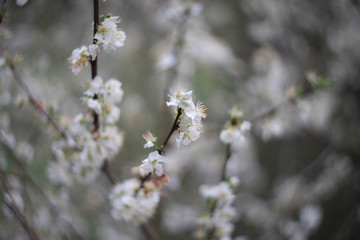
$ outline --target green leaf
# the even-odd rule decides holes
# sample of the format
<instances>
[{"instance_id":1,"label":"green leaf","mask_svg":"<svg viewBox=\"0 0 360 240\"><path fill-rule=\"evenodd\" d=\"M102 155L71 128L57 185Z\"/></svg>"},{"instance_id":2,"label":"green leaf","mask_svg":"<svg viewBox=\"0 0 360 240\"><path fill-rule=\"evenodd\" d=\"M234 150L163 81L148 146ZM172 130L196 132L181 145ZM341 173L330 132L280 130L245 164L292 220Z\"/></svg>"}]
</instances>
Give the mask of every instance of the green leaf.
<instances>
[{"instance_id":1,"label":"green leaf","mask_svg":"<svg viewBox=\"0 0 360 240\"><path fill-rule=\"evenodd\" d=\"M206 207L210 209L211 209L216 202L216 198L210 197L209 196L206 200Z\"/></svg>"},{"instance_id":2,"label":"green leaf","mask_svg":"<svg viewBox=\"0 0 360 240\"><path fill-rule=\"evenodd\" d=\"M99 17L100 19L100 23L101 23L105 20L105 16L104 15L100 15Z\"/></svg>"},{"instance_id":3,"label":"green leaf","mask_svg":"<svg viewBox=\"0 0 360 240\"><path fill-rule=\"evenodd\" d=\"M1 18L5 17L6 11L7 3L4 3L2 7L1 6L0 15Z\"/></svg>"},{"instance_id":4,"label":"green leaf","mask_svg":"<svg viewBox=\"0 0 360 240\"><path fill-rule=\"evenodd\" d=\"M334 84L334 82L332 79L324 77L324 76L317 75L317 74L313 72L309 72L307 75L307 78L313 89L318 90L328 90L332 88Z\"/></svg>"}]
</instances>

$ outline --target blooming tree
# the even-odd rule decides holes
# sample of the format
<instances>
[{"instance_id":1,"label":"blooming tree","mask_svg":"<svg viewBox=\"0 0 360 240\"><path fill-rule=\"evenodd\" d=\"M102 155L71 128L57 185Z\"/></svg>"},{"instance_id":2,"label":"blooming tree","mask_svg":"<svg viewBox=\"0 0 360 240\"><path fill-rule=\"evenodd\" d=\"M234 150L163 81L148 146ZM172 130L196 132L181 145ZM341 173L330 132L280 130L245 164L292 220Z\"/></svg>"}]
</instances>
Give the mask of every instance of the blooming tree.
<instances>
[{"instance_id":1,"label":"blooming tree","mask_svg":"<svg viewBox=\"0 0 360 240\"><path fill-rule=\"evenodd\" d=\"M161 1L58 1L45 6L43 1L4 1L0 6L0 239L187 239L210 240L285 239L297 240L327 239L337 236L352 239L359 238L356 232L358 205L355 197L358 192L356 181L359 171L358 156L358 110L356 77L357 55L356 46L359 30L353 27L357 15L350 3L331 1L326 8L307 0L297 5L287 1L262 0L229 2L187 0ZM336 12L336 21L327 19ZM329 34L325 38L319 32Z\"/></svg>"}]
</instances>

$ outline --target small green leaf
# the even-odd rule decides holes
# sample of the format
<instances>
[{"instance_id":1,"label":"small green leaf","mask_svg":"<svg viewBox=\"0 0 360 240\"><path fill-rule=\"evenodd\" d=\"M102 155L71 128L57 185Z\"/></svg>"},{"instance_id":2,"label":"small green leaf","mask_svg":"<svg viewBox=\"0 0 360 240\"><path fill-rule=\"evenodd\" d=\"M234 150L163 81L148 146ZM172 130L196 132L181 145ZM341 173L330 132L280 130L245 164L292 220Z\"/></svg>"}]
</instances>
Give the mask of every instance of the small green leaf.
<instances>
[{"instance_id":1,"label":"small green leaf","mask_svg":"<svg viewBox=\"0 0 360 240\"><path fill-rule=\"evenodd\" d=\"M206 204L205 202L207 208L211 209L216 202L216 198L210 197L209 196L206 200Z\"/></svg>"},{"instance_id":2,"label":"small green leaf","mask_svg":"<svg viewBox=\"0 0 360 240\"><path fill-rule=\"evenodd\" d=\"M103 15L101 15L99 16L101 24L105 19L105 16Z\"/></svg>"},{"instance_id":3,"label":"small green leaf","mask_svg":"<svg viewBox=\"0 0 360 240\"><path fill-rule=\"evenodd\" d=\"M0 16L1 18L5 17L7 5L6 1L2 6L0 12Z\"/></svg>"},{"instance_id":4,"label":"small green leaf","mask_svg":"<svg viewBox=\"0 0 360 240\"><path fill-rule=\"evenodd\" d=\"M313 72L309 72L307 75L307 78L313 89L318 90L328 90L332 88L334 84L334 82L332 79L324 77L325 76L320 76Z\"/></svg>"}]
</instances>

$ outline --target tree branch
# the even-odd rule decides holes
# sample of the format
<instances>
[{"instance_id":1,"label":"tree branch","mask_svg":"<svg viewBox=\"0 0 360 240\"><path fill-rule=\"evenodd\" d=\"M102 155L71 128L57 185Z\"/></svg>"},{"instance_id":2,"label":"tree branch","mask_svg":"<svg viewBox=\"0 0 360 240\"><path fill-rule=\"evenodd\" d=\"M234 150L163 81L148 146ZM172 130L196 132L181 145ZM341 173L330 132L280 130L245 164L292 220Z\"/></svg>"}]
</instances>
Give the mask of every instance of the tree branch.
<instances>
[{"instance_id":1,"label":"tree branch","mask_svg":"<svg viewBox=\"0 0 360 240\"><path fill-rule=\"evenodd\" d=\"M68 141L70 139L69 138L65 132L56 122L44 109L38 102L33 95L29 88L26 84L23 78L17 69L14 63L9 54L1 43L0 44L0 48L8 66L9 66L14 77L17 82L23 90L29 99L30 104L34 107L34 109L40 112L60 135L64 140ZM76 146L73 148L78 149Z\"/></svg>"},{"instance_id":2,"label":"tree branch","mask_svg":"<svg viewBox=\"0 0 360 240\"><path fill-rule=\"evenodd\" d=\"M96 44L95 35L97 33L99 25L99 0L94 0L93 3L93 20L94 24L93 29L93 44ZM93 110L93 132L95 133L99 131L100 125L100 118L98 114ZM96 76L97 76L97 65L98 57L97 55L95 59L91 61L91 75L93 81ZM93 97L93 99L98 99L98 97L96 93Z\"/></svg>"},{"instance_id":3,"label":"tree branch","mask_svg":"<svg viewBox=\"0 0 360 240\"><path fill-rule=\"evenodd\" d=\"M1 141L0 142L1 144L4 148L11 156L12 158L22 171L23 172L25 177L35 189L39 192L41 196L47 203L50 207L52 211L56 213L59 218L60 222L61 221L69 227L73 233L73 234L76 238L80 240L84 240L84 239L77 231L73 226L72 224L68 222L65 218L63 218L59 210L50 200L35 181L27 170L23 163L20 161L11 148Z\"/></svg>"},{"instance_id":4,"label":"tree branch","mask_svg":"<svg viewBox=\"0 0 360 240\"><path fill-rule=\"evenodd\" d=\"M5 193L3 193L3 201L4 203L14 215L15 217L20 223L28 235L31 240L40 240L40 239L34 229L29 225L27 220L25 217L18 208L15 201L9 191L9 189L6 182L6 177L3 172L0 172L0 178L3 185L5 189L7 195L9 196L8 200L6 200L4 195Z\"/></svg>"}]
</instances>

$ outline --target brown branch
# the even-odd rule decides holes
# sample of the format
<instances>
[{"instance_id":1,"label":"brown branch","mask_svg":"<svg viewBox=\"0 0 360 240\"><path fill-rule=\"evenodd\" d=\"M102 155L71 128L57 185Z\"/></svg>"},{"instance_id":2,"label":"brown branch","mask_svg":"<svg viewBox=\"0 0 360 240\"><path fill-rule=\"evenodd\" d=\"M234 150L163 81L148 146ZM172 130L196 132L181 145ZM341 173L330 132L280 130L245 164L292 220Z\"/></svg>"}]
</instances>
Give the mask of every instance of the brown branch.
<instances>
[{"instance_id":1,"label":"brown branch","mask_svg":"<svg viewBox=\"0 0 360 240\"><path fill-rule=\"evenodd\" d=\"M111 173L111 169L107 160L105 160L103 165L101 169L107 177L109 180L111 184L115 185L117 182L117 181L112 172Z\"/></svg>"},{"instance_id":2,"label":"brown branch","mask_svg":"<svg viewBox=\"0 0 360 240\"><path fill-rule=\"evenodd\" d=\"M13 61L10 56L1 43L0 44L0 48L8 66L9 66L15 79L23 90L29 99L30 103L33 105L36 110L42 113L54 128L57 130L63 139L68 140L67 136L65 132L55 121L43 108L34 97L28 86L26 84L21 75L17 69Z\"/></svg>"},{"instance_id":3,"label":"brown branch","mask_svg":"<svg viewBox=\"0 0 360 240\"><path fill-rule=\"evenodd\" d=\"M151 226L147 223L142 223L140 227L141 227L141 229L144 233L147 238L148 239L153 240L157 240L160 238L157 235L157 234Z\"/></svg>"},{"instance_id":4,"label":"brown branch","mask_svg":"<svg viewBox=\"0 0 360 240\"><path fill-rule=\"evenodd\" d=\"M162 146L156 149L158 152L161 155L165 153L164 149L166 146L173 133L178 129L179 129L179 119L182 114L182 108L179 108L177 112L177 114L170 130L165 140L164 141ZM139 190L143 188L146 181L150 180L152 176L152 173L150 173L143 177L140 177L140 184L139 188L135 191L135 194L137 194Z\"/></svg>"},{"instance_id":5,"label":"brown branch","mask_svg":"<svg viewBox=\"0 0 360 240\"><path fill-rule=\"evenodd\" d=\"M95 34L97 33L99 25L99 0L94 0L93 3L93 20L94 24L93 29L93 44L96 44ZM95 133L99 131L100 125L100 118L98 114L93 110L93 132ZM93 81L96 76L97 76L97 65L98 57L97 55L95 59L91 61L91 75ZM93 99L98 99L98 95L96 93L93 97Z\"/></svg>"},{"instance_id":6,"label":"brown branch","mask_svg":"<svg viewBox=\"0 0 360 240\"><path fill-rule=\"evenodd\" d=\"M9 196L9 201L5 199L4 200L5 196L4 197L5 192L3 192L3 201L4 203L14 215L15 217L20 223L28 235L31 240L40 240L37 233L35 231L29 224L27 220L23 214L21 212L17 206L15 201L10 193L9 189L6 182L6 177L4 173L0 172L0 178L7 195Z\"/></svg>"},{"instance_id":7,"label":"brown branch","mask_svg":"<svg viewBox=\"0 0 360 240\"><path fill-rule=\"evenodd\" d=\"M232 145L228 144L226 146L226 154L224 162L222 166L221 176L220 178L220 182L225 181L226 177L226 169L228 161L231 155L231 146Z\"/></svg>"},{"instance_id":8,"label":"brown branch","mask_svg":"<svg viewBox=\"0 0 360 240\"><path fill-rule=\"evenodd\" d=\"M0 44L0 49L3 55L6 60L7 65L9 66L14 77L17 82L23 90L27 96L31 105L33 106L35 110L41 113L58 133L59 133L61 138L68 142L69 138L67 134L65 132L56 122L53 118L39 103L35 98L34 96L25 82L23 78L17 69L15 64L11 58L9 54L1 43ZM76 150L80 150L79 146L72 147Z\"/></svg>"},{"instance_id":9,"label":"brown branch","mask_svg":"<svg viewBox=\"0 0 360 240\"><path fill-rule=\"evenodd\" d=\"M63 218L59 210L50 200L35 181L27 170L23 163L18 158L10 147L4 143L0 141L1 144L4 148L11 156L12 158L22 171L24 174L24 176L36 190L40 193L41 197L45 200L50 207L52 211L56 213L59 218L60 222L61 221L69 227L73 233L74 237L75 235L77 239L83 240L84 239L77 231L73 226L72 224L68 222L65 218Z\"/></svg>"},{"instance_id":10,"label":"brown branch","mask_svg":"<svg viewBox=\"0 0 360 240\"><path fill-rule=\"evenodd\" d=\"M175 131L179 129L179 119L182 114L183 111L182 108L179 108L177 112L177 114L174 121L172 126L165 140L161 147L156 150L161 154L166 153L163 150L166 146L170 138Z\"/></svg>"}]
</instances>

